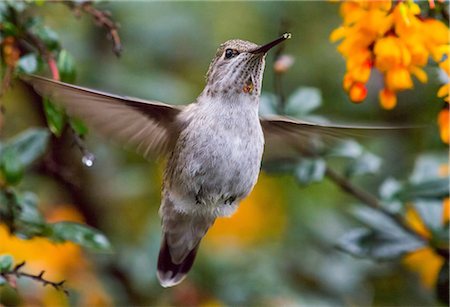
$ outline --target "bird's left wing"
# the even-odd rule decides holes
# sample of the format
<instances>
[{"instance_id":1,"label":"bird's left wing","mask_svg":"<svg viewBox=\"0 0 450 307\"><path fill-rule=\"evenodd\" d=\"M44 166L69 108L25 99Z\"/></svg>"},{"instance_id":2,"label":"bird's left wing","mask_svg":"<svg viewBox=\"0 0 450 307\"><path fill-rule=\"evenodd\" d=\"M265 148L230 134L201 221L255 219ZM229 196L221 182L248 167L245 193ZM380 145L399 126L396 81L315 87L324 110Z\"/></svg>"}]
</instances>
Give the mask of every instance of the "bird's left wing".
<instances>
[{"instance_id":1,"label":"bird's left wing","mask_svg":"<svg viewBox=\"0 0 450 307\"><path fill-rule=\"evenodd\" d=\"M272 117L261 118L260 122L263 129L265 140L265 145L264 160L282 159L300 155L309 156L318 154L317 150L323 145L345 137L358 136L364 135L363 131L395 130L404 127L374 126L333 125L314 123L291 118L282 116L270 116Z\"/></svg>"},{"instance_id":2,"label":"bird's left wing","mask_svg":"<svg viewBox=\"0 0 450 307\"><path fill-rule=\"evenodd\" d=\"M162 155L167 153L170 149L173 139L177 137L174 122L181 109L173 106L154 101L148 101L140 99L115 95L65 83L37 76L27 76L21 77L24 81L32 85L41 96L48 97L53 102L63 107L69 115L82 119L89 126L101 134L127 147L131 147L146 158Z\"/></svg>"}]
</instances>

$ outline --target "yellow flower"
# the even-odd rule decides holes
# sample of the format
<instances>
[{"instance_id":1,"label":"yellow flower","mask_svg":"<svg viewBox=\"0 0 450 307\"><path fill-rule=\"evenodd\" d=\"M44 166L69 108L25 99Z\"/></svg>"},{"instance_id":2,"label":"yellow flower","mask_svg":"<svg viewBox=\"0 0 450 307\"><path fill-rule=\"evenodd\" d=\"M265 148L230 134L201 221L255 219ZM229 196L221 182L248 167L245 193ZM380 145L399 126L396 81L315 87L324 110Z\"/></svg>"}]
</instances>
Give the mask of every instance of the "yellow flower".
<instances>
[{"instance_id":1,"label":"yellow flower","mask_svg":"<svg viewBox=\"0 0 450 307\"><path fill-rule=\"evenodd\" d=\"M425 83L428 81L428 77L425 71L422 69L418 67L414 67L414 66L410 68L411 74L413 74L421 83Z\"/></svg>"},{"instance_id":2,"label":"yellow flower","mask_svg":"<svg viewBox=\"0 0 450 307\"><path fill-rule=\"evenodd\" d=\"M352 102L356 103L360 103L361 102L366 98L367 94L367 89L364 84L359 82L355 82L351 87L349 91L349 96Z\"/></svg>"},{"instance_id":3,"label":"yellow flower","mask_svg":"<svg viewBox=\"0 0 450 307\"><path fill-rule=\"evenodd\" d=\"M437 96L441 98L444 98L445 101L449 102L449 85L448 83L441 86L438 91Z\"/></svg>"},{"instance_id":4,"label":"yellow flower","mask_svg":"<svg viewBox=\"0 0 450 307\"><path fill-rule=\"evenodd\" d=\"M403 90L410 89L413 87L413 83L409 72L406 68L401 67L388 70L385 75L385 79L386 87L391 90L394 91L399 91Z\"/></svg>"},{"instance_id":5,"label":"yellow flower","mask_svg":"<svg viewBox=\"0 0 450 307\"><path fill-rule=\"evenodd\" d=\"M389 110L393 109L396 106L397 102L397 98L395 93L394 92L387 89L382 89L379 93L379 99L381 104L384 109Z\"/></svg>"},{"instance_id":6,"label":"yellow flower","mask_svg":"<svg viewBox=\"0 0 450 307\"><path fill-rule=\"evenodd\" d=\"M363 89L370 76L372 67L378 69L383 75L385 89L380 90L379 97L381 106L386 109L393 109L397 103L396 92L410 89L414 87L411 75L415 76L422 83L428 82L428 77L423 68L428 62L430 55L448 75L450 70L450 59L449 29L446 24L433 18L424 18L418 4L411 0L405 1L397 1L394 6L392 1L385 0L381 1L359 0L360 1L341 1L340 12L343 18L343 24L331 33L330 38L332 42L341 41L337 49L347 61L346 66L347 70L344 77L343 86L348 93L352 101L361 102L361 97L365 97ZM448 86L446 85L439 90L438 95L448 101Z\"/></svg>"},{"instance_id":7,"label":"yellow flower","mask_svg":"<svg viewBox=\"0 0 450 307\"><path fill-rule=\"evenodd\" d=\"M446 49L441 47L449 44L449 29L447 25L438 20L434 19L427 19L422 22L423 34L424 34L426 47L429 49L434 60L437 62L441 61Z\"/></svg>"},{"instance_id":8,"label":"yellow flower","mask_svg":"<svg viewBox=\"0 0 450 307\"><path fill-rule=\"evenodd\" d=\"M396 7L393 14L394 16L395 22L397 26L405 26L407 27L412 26L416 23L418 19L418 18L415 16L420 14L420 8L417 4L410 1L406 2L400 2Z\"/></svg>"},{"instance_id":9,"label":"yellow flower","mask_svg":"<svg viewBox=\"0 0 450 307\"><path fill-rule=\"evenodd\" d=\"M440 269L444 263L444 259L440 256L430 247L425 247L409 254L404 257L403 263L414 271L418 273L421 278L422 282L426 287L431 288L435 286ZM425 238L431 239L431 233L424 224L419 214L411 206L406 213L406 217L408 222L414 230ZM443 209L442 224L445 225L449 220L449 216L450 202L449 198L445 198L443 205Z\"/></svg>"},{"instance_id":10,"label":"yellow flower","mask_svg":"<svg viewBox=\"0 0 450 307\"><path fill-rule=\"evenodd\" d=\"M437 278L439 271L445 261L430 248L423 248L405 256L403 260L404 264L410 268L418 274L421 278L422 283L429 288L434 288Z\"/></svg>"},{"instance_id":11,"label":"yellow flower","mask_svg":"<svg viewBox=\"0 0 450 307\"><path fill-rule=\"evenodd\" d=\"M388 36L378 40L374 47L374 53L376 58L375 65L380 71L384 72L389 70L395 67L407 67L411 62L411 54L408 49L406 45L402 40L397 37L392 36Z\"/></svg>"},{"instance_id":12,"label":"yellow flower","mask_svg":"<svg viewBox=\"0 0 450 307\"><path fill-rule=\"evenodd\" d=\"M214 249L227 247L226 242L233 245L241 247L249 246L281 236L285 228L286 218L282 205L283 201L283 196L278 193L273 193L277 188L277 180L261 173L257 184L252 192L240 205L236 213L230 218L221 218L217 219L214 225L209 231L205 239L205 244L213 245Z\"/></svg>"}]
</instances>

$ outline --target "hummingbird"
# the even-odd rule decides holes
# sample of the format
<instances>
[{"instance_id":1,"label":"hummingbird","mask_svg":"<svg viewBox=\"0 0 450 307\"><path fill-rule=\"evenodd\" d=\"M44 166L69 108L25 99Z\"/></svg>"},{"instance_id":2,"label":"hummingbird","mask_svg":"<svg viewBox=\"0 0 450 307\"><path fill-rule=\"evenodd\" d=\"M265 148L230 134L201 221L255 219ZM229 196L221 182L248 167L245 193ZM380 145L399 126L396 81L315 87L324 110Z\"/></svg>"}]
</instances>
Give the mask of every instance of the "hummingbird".
<instances>
[{"instance_id":1,"label":"hummingbird","mask_svg":"<svg viewBox=\"0 0 450 307\"><path fill-rule=\"evenodd\" d=\"M262 45L239 39L228 40L219 46L206 75L206 86L194 102L184 106L175 106L159 102L111 94L32 75L22 77L41 95L64 107L67 114L84 120L93 130L126 146L131 147L148 159L168 157L163 179L161 203L159 211L162 225L162 236L157 268L157 277L163 287L175 286L183 280L193 265L200 242L217 218L233 215L241 201L248 196L257 182L264 152L265 159L287 155L289 151L305 154L312 154L313 145L311 141L317 135L333 135L340 126L326 126L281 116L260 118L258 112L266 54L270 49L292 37L288 32L273 41Z\"/></svg>"}]
</instances>

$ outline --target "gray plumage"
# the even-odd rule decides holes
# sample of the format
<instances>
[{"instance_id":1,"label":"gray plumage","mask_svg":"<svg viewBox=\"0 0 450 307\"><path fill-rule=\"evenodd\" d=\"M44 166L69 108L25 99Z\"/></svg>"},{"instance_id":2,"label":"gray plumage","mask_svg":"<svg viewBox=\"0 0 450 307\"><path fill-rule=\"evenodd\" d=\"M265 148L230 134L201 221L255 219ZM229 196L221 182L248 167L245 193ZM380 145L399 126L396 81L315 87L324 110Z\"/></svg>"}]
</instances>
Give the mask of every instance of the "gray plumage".
<instances>
[{"instance_id":1,"label":"gray plumage","mask_svg":"<svg viewBox=\"0 0 450 307\"><path fill-rule=\"evenodd\" d=\"M328 127L281 117L261 119L257 116L266 53L270 48L288 38L284 36L270 43L262 46L240 40L230 40L221 45L212 61L207 74L207 85L195 102L187 106L177 107L157 102L113 95L36 76L24 76L23 79L32 85L38 93L63 106L69 115L81 118L95 130L108 137L134 149L148 159L162 155L168 155L168 161L164 176L160 212L163 233L158 264L158 277L162 286L166 287L175 285L182 281L192 266L200 242L217 217L233 215L241 201L250 193L256 183L260 169L265 139L266 143L266 158L285 157L287 152L311 154L311 137L318 135L331 138L339 130L346 127Z\"/></svg>"}]
</instances>

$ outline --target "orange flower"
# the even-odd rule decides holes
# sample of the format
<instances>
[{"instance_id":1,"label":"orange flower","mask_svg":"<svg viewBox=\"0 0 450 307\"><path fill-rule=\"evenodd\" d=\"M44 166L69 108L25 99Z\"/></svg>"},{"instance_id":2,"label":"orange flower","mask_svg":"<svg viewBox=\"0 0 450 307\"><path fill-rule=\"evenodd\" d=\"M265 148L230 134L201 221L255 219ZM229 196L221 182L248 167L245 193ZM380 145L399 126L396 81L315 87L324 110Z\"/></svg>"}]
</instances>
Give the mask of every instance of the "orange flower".
<instances>
[{"instance_id":1,"label":"orange flower","mask_svg":"<svg viewBox=\"0 0 450 307\"><path fill-rule=\"evenodd\" d=\"M440 130L440 136L443 143L449 144L449 136L450 122L449 109L447 108L442 110L441 110L438 116L438 123Z\"/></svg>"},{"instance_id":2,"label":"orange flower","mask_svg":"<svg viewBox=\"0 0 450 307\"><path fill-rule=\"evenodd\" d=\"M394 67L407 67L411 62L411 55L406 45L402 40L397 37L392 36L388 36L380 39L375 43L374 49L374 53L376 58L375 65L380 71L384 72Z\"/></svg>"},{"instance_id":3,"label":"orange flower","mask_svg":"<svg viewBox=\"0 0 450 307\"><path fill-rule=\"evenodd\" d=\"M381 104L384 109L388 110L392 109L396 106L397 102L397 98L395 92L391 91L387 89L382 89L379 93L379 99Z\"/></svg>"},{"instance_id":4,"label":"orange flower","mask_svg":"<svg viewBox=\"0 0 450 307\"><path fill-rule=\"evenodd\" d=\"M367 94L367 89L363 83L357 82L353 84L350 89L349 94L351 101L355 103L359 103L363 101L366 98Z\"/></svg>"},{"instance_id":5,"label":"orange flower","mask_svg":"<svg viewBox=\"0 0 450 307\"><path fill-rule=\"evenodd\" d=\"M449 85L448 83L443 85L439 88L437 95L438 97L443 98L447 102L449 102Z\"/></svg>"},{"instance_id":6,"label":"orange flower","mask_svg":"<svg viewBox=\"0 0 450 307\"><path fill-rule=\"evenodd\" d=\"M421 11L420 6L412 1L398 1L394 7L391 1L380 1L360 0L341 2L340 12L343 18L343 24L331 33L330 38L331 42L342 41L337 48L347 62L347 69L343 85L352 101L361 102L360 98L362 91L358 92L368 80L373 66L383 74L385 87L389 92L381 91L379 97L382 108L391 109L397 105L396 92L414 88L411 75L415 76L420 82L425 83L429 80L426 72L422 69L428 62L430 55L448 75L450 68L449 59L450 51L448 26L437 19L420 17ZM448 86L444 86L439 91L438 95L448 101ZM371 63L368 67L366 63Z\"/></svg>"},{"instance_id":7,"label":"orange flower","mask_svg":"<svg viewBox=\"0 0 450 307\"><path fill-rule=\"evenodd\" d=\"M412 88L413 84L410 73L407 69L399 67L399 68L392 69L388 71L387 72L385 76L386 85L390 90L394 91L398 91Z\"/></svg>"}]
</instances>

